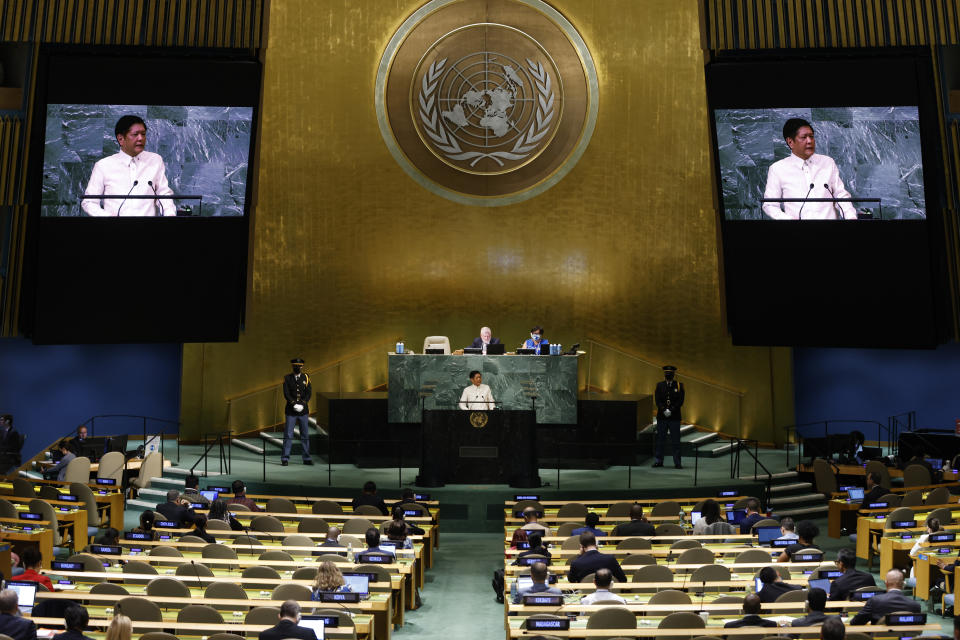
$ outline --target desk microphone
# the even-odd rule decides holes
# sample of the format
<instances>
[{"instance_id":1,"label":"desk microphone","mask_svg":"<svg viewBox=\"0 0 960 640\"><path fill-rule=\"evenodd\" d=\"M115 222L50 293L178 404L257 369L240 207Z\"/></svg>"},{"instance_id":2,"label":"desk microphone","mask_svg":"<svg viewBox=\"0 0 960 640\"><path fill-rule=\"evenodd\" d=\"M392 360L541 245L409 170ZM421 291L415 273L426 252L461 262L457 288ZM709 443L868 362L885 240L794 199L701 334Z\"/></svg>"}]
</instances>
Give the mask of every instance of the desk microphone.
<instances>
[{"instance_id":1,"label":"desk microphone","mask_svg":"<svg viewBox=\"0 0 960 640\"><path fill-rule=\"evenodd\" d=\"M204 589L202 581L199 574L199 570L197 569L195 561L192 558L190 561L191 566L192 566L198 581L198 587L202 590Z\"/></svg>"},{"instance_id":2,"label":"desk microphone","mask_svg":"<svg viewBox=\"0 0 960 640\"><path fill-rule=\"evenodd\" d=\"M126 195L120 206L118 207L117 216L119 216L121 210L123 205L126 201L128 195L129 196L132 191L138 184L138 180L134 180L132 185L130 189Z\"/></svg>"},{"instance_id":3,"label":"desk microphone","mask_svg":"<svg viewBox=\"0 0 960 640\"><path fill-rule=\"evenodd\" d=\"M845 218L844 214L839 202L834 201L832 206L836 207L837 211L839 215L839 219L844 220ZM832 198L836 199L834 193L827 183L824 183L824 187L830 194Z\"/></svg>"},{"instance_id":4,"label":"desk microphone","mask_svg":"<svg viewBox=\"0 0 960 640\"><path fill-rule=\"evenodd\" d=\"M810 193L815 185L811 182L807 193L804 197L804 199L798 212L798 219L802 219L802 210L808 198Z\"/></svg>"},{"instance_id":5,"label":"desk microphone","mask_svg":"<svg viewBox=\"0 0 960 640\"><path fill-rule=\"evenodd\" d=\"M253 538L250 534L249 528L244 527L244 531L247 536L248 540L247 541L250 548L249 552L252 556L255 552L253 548L254 547L253 542Z\"/></svg>"},{"instance_id":6,"label":"desk microphone","mask_svg":"<svg viewBox=\"0 0 960 640\"><path fill-rule=\"evenodd\" d=\"M152 180L148 180L148 184L151 188L153 191L155 196L159 196L158 195L156 188L153 183ZM163 206L159 205L158 200L155 199L154 202L155 206L161 206L160 207L161 211L161 215L163 215Z\"/></svg>"}]
</instances>

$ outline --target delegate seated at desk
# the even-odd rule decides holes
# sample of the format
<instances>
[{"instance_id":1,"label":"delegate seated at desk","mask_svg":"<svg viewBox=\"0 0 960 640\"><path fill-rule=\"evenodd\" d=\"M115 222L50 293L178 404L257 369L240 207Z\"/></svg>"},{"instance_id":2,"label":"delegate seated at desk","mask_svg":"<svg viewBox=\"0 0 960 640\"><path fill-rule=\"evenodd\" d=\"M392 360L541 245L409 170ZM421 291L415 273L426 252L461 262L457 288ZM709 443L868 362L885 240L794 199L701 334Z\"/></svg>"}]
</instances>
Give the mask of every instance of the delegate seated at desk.
<instances>
[{"instance_id":1,"label":"delegate seated at desk","mask_svg":"<svg viewBox=\"0 0 960 640\"><path fill-rule=\"evenodd\" d=\"M536 355L545 355L549 353L549 341L543 337L544 329L538 325L532 328L530 332L531 337L523 343L522 348L536 350Z\"/></svg>"},{"instance_id":2,"label":"delegate seated at desk","mask_svg":"<svg viewBox=\"0 0 960 640\"><path fill-rule=\"evenodd\" d=\"M488 327L482 327L480 331L480 337L475 338L471 346L473 348L480 348L485 355L486 353L486 347L489 345L495 345L500 344L499 338L493 337L492 334L492 330Z\"/></svg>"},{"instance_id":3,"label":"delegate seated at desk","mask_svg":"<svg viewBox=\"0 0 960 640\"><path fill-rule=\"evenodd\" d=\"M494 400L489 386L482 383L482 374L475 370L470 372L470 378L471 384L464 388L461 395L459 406L460 410L488 410L494 408Z\"/></svg>"}]
</instances>

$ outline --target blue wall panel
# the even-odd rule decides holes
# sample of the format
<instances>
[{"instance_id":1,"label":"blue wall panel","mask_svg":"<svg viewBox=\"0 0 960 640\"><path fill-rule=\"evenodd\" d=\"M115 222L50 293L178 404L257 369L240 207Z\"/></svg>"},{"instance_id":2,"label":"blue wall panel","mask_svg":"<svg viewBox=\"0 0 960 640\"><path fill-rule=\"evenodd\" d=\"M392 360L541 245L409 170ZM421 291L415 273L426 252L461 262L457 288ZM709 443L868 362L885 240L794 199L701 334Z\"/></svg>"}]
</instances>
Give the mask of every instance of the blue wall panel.
<instances>
[{"instance_id":1,"label":"blue wall panel","mask_svg":"<svg viewBox=\"0 0 960 640\"><path fill-rule=\"evenodd\" d=\"M24 339L0 339L0 413L13 414L16 428L27 436L23 452L25 459L92 416L102 414L135 414L175 421L179 419L182 350L179 344L121 345L35 345ZM95 434L142 433L142 422L126 419L97 420ZM165 432L176 432L175 425L168 425Z\"/></svg>"}]
</instances>

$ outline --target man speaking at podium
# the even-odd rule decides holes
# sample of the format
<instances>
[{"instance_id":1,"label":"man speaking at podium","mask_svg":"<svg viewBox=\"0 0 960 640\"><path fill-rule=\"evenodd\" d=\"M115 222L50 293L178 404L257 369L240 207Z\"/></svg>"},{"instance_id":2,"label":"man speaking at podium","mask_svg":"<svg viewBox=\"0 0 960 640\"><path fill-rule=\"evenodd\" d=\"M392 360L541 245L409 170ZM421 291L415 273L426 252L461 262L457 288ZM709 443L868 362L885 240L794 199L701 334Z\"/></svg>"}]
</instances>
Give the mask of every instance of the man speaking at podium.
<instances>
[{"instance_id":1,"label":"man speaking at podium","mask_svg":"<svg viewBox=\"0 0 960 640\"><path fill-rule=\"evenodd\" d=\"M850 193L845 188L834 160L828 156L816 154L815 136L812 125L806 120L799 118L790 118L784 125L782 134L791 151L791 155L772 164L769 169L764 198L851 198ZM796 202L764 202L763 213L774 220L810 220L857 219L856 211L850 202L819 202L800 201Z\"/></svg>"},{"instance_id":2,"label":"man speaking at podium","mask_svg":"<svg viewBox=\"0 0 960 640\"><path fill-rule=\"evenodd\" d=\"M139 116L125 115L118 120L115 127L115 136L120 148L119 152L100 160L95 164L85 192L86 196L97 195L158 195L165 196L174 195L166 179L164 162L161 155L144 150L146 139L146 125ZM87 215L98 217L118 216L131 217L165 216L176 216L176 207L172 199L124 198L84 198L81 207Z\"/></svg>"},{"instance_id":3,"label":"man speaking at podium","mask_svg":"<svg viewBox=\"0 0 960 640\"><path fill-rule=\"evenodd\" d=\"M489 410L494 408L494 400L489 386L482 383L482 375L479 371L473 370L469 375L472 384L468 385L462 392L459 407L462 410Z\"/></svg>"}]
</instances>

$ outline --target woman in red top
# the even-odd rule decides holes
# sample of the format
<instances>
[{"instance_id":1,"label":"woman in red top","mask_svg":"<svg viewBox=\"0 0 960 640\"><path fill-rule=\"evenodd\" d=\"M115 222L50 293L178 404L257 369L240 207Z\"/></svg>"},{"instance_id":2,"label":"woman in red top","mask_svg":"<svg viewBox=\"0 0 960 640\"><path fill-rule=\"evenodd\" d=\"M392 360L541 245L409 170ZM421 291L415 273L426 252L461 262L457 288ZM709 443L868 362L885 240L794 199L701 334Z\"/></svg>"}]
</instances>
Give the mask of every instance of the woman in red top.
<instances>
[{"instance_id":1,"label":"woman in red top","mask_svg":"<svg viewBox=\"0 0 960 640\"><path fill-rule=\"evenodd\" d=\"M38 572L42 562L42 556L37 547L33 546L25 549L22 554L21 559L25 572L15 577L17 581L29 581L41 584L49 591L54 591L51 580L46 576Z\"/></svg>"}]
</instances>

